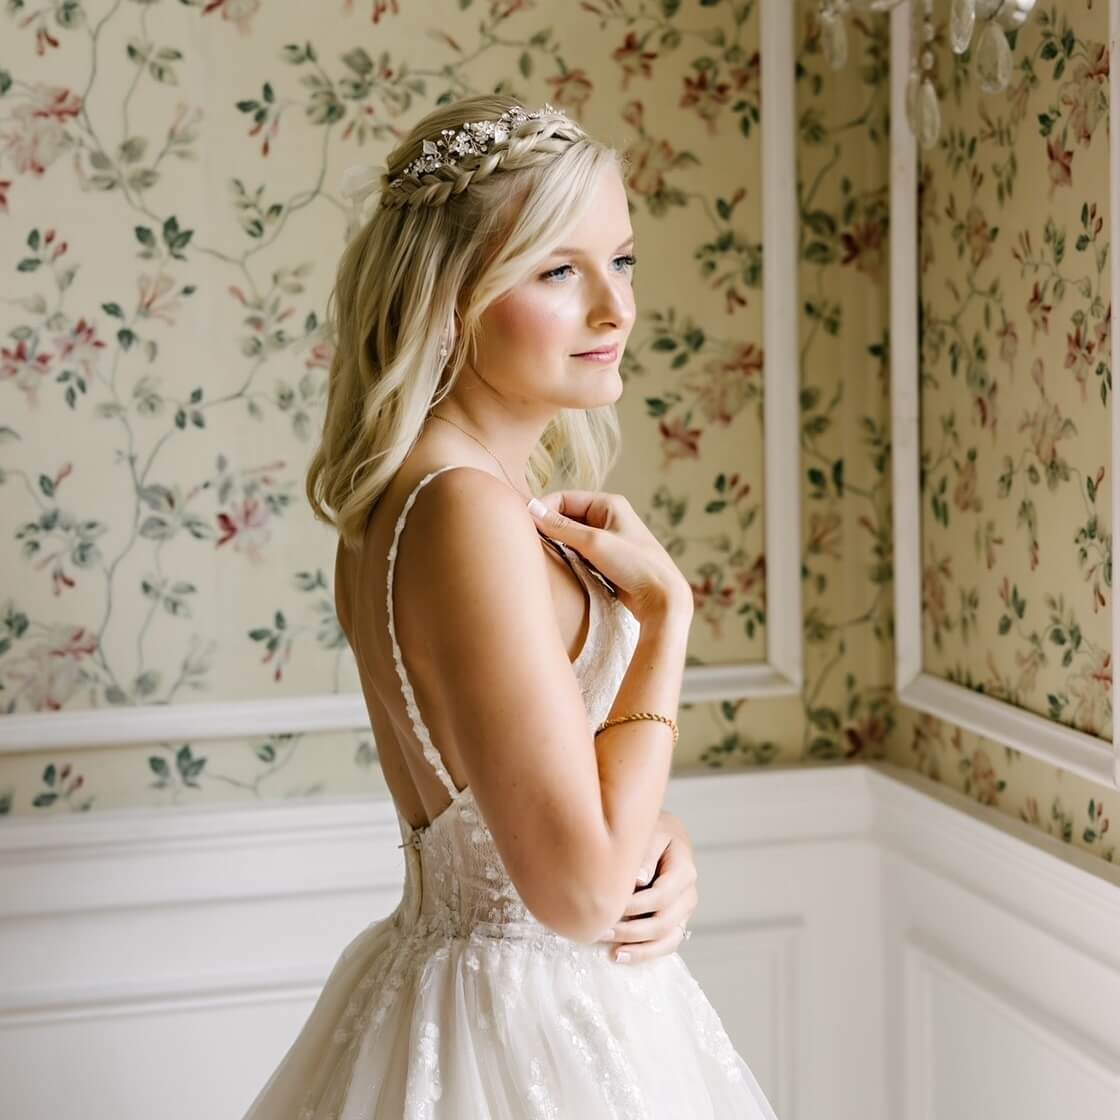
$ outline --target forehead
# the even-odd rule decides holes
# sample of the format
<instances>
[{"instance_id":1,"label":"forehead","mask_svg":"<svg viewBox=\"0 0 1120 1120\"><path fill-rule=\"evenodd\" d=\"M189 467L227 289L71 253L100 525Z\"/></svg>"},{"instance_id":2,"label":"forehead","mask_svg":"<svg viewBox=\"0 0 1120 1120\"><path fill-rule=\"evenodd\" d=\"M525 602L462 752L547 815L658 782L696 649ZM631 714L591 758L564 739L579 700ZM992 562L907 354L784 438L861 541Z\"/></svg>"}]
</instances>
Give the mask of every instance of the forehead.
<instances>
[{"instance_id":1,"label":"forehead","mask_svg":"<svg viewBox=\"0 0 1120 1120\"><path fill-rule=\"evenodd\" d=\"M629 207L624 185L620 175L612 168L606 168L597 183L580 218L565 233L562 244L551 251L553 255L576 255L582 252L615 251L625 248L634 243L634 235L630 219Z\"/></svg>"}]
</instances>

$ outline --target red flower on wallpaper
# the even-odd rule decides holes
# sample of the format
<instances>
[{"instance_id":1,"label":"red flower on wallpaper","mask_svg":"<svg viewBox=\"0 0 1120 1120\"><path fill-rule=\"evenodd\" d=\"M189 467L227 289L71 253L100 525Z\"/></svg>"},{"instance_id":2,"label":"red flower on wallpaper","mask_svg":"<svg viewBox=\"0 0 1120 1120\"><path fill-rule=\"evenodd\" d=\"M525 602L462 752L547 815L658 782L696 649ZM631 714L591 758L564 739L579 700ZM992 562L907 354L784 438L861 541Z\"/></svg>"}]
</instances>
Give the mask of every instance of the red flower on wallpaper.
<instances>
[{"instance_id":1,"label":"red flower on wallpaper","mask_svg":"<svg viewBox=\"0 0 1120 1120\"><path fill-rule=\"evenodd\" d=\"M654 196L659 194L665 189L666 183L663 173L674 166L675 152L669 143L663 140L659 141L647 136L643 136L636 139L626 152L629 168L626 182L628 189L641 196Z\"/></svg>"},{"instance_id":2,"label":"red flower on wallpaper","mask_svg":"<svg viewBox=\"0 0 1120 1120\"><path fill-rule=\"evenodd\" d=\"M371 13L371 22L375 24L379 23L383 15L387 13L395 16L399 14L399 5L398 0L374 0ZM354 7L354 0L345 0L343 7L344 14L349 15L353 13Z\"/></svg>"},{"instance_id":3,"label":"red flower on wallpaper","mask_svg":"<svg viewBox=\"0 0 1120 1120\"><path fill-rule=\"evenodd\" d=\"M737 93L744 94L751 99L761 102L761 57L760 52L756 50L745 64L731 68L730 73L733 87Z\"/></svg>"},{"instance_id":4,"label":"red flower on wallpaper","mask_svg":"<svg viewBox=\"0 0 1120 1120\"><path fill-rule=\"evenodd\" d=\"M651 62L658 57L657 51L644 51L636 32L631 30L627 34L623 44L612 52L611 57L620 64L622 72L622 89L627 91L631 77L640 76L648 78L652 76Z\"/></svg>"},{"instance_id":5,"label":"red flower on wallpaper","mask_svg":"<svg viewBox=\"0 0 1120 1120\"><path fill-rule=\"evenodd\" d=\"M73 362L79 365L85 372L89 372L97 356L97 351L105 348L107 344L104 340L96 338L96 327L81 317L76 324L71 325L69 333L56 335L54 339L59 360Z\"/></svg>"},{"instance_id":6,"label":"red flower on wallpaper","mask_svg":"<svg viewBox=\"0 0 1120 1120\"><path fill-rule=\"evenodd\" d=\"M1088 378L1092 372L1095 361L1095 344L1088 337L1082 325L1078 324L1072 333L1067 333L1067 348L1064 366L1067 370L1072 370L1080 388L1083 401L1087 399Z\"/></svg>"},{"instance_id":7,"label":"red flower on wallpaper","mask_svg":"<svg viewBox=\"0 0 1120 1120\"><path fill-rule=\"evenodd\" d=\"M32 355L27 338L22 338L11 348L0 346L0 381L13 381L17 389L24 393L31 407L38 407L38 390L49 372L52 358L51 353L44 351Z\"/></svg>"},{"instance_id":8,"label":"red flower on wallpaper","mask_svg":"<svg viewBox=\"0 0 1120 1120\"><path fill-rule=\"evenodd\" d=\"M665 453L664 461L666 465L676 459L695 459L699 457L699 442L702 432L702 428L688 428L682 416L668 421L662 419L658 425L662 440L662 446Z\"/></svg>"},{"instance_id":9,"label":"red flower on wallpaper","mask_svg":"<svg viewBox=\"0 0 1120 1120\"><path fill-rule=\"evenodd\" d=\"M230 541L234 541L234 549L247 554L252 561L262 560L261 550L270 537L271 512L266 503L255 497L247 497L234 503L228 512L221 512L216 516L221 534L215 545L220 547Z\"/></svg>"},{"instance_id":10,"label":"red flower on wallpaper","mask_svg":"<svg viewBox=\"0 0 1120 1120\"><path fill-rule=\"evenodd\" d=\"M572 109L575 116L579 117L594 87L585 70L576 69L547 79L547 83L552 89L552 93L547 100L556 107Z\"/></svg>"},{"instance_id":11,"label":"red flower on wallpaper","mask_svg":"<svg viewBox=\"0 0 1120 1120\"><path fill-rule=\"evenodd\" d=\"M882 270L885 233L883 222L876 220L872 220L862 223L856 222L849 229L842 232L840 238L842 249L841 263L846 265L854 262L857 269L871 279L878 278Z\"/></svg>"},{"instance_id":12,"label":"red flower on wallpaper","mask_svg":"<svg viewBox=\"0 0 1120 1120\"><path fill-rule=\"evenodd\" d=\"M223 20L234 23L241 34L247 34L251 29L251 19L261 7L261 0L211 0L202 11L203 16L220 9Z\"/></svg>"},{"instance_id":13,"label":"red flower on wallpaper","mask_svg":"<svg viewBox=\"0 0 1120 1120\"><path fill-rule=\"evenodd\" d=\"M17 691L26 697L27 705L33 711L60 710L85 678L83 665L98 649L97 637L84 627L65 624L55 624L47 627L40 638L24 647L22 654L7 667L6 679L18 683Z\"/></svg>"},{"instance_id":14,"label":"red flower on wallpaper","mask_svg":"<svg viewBox=\"0 0 1120 1120\"><path fill-rule=\"evenodd\" d=\"M1054 190L1060 186L1072 186L1072 166L1073 152L1063 148L1056 136L1052 136L1047 140L1048 172L1051 183L1049 197L1053 198Z\"/></svg>"},{"instance_id":15,"label":"red flower on wallpaper","mask_svg":"<svg viewBox=\"0 0 1120 1120\"><path fill-rule=\"evenodd\" d=\"M1018 351L1019 338L1016 324L1008 318L995 332L996 336L1000 341L999 355L1002 360L1012 367Z\"/></svg>"},{"instance_id":16,"label":"red flower on wallpaper","mask_svg":"<svg viewBox=\"0 0 1120 1120\"><path fill-rule=\"evenodd\" d=\"M1109 76L1109 63L1107 47L1105 43L1086 43L1087 60L1077 60L1072 67L1072 76L1062 85L1059 100L1060 104L1068 110L1068 122L1074 138L1082 146L1088 145L1096 128L1108 109L1106 84Z\"/></svg>"},{"instance_id":17,"label":"red flower on wallpaper","mask_svg":"<svg viewBox=\"0 0 1120 1120\"><path fill-rule=\"evenodd\" d=\"M328 340L320 340L311 349L304 365L309 369L318 368L329 370L335 351L333 343Z\"/></svg>"},{"instance_id":18,"label":"red flower on wallpaper","mask_svg":"<svg viewBox=\"0 0 1120 1120\"><path fill-rule=\"evenodd\" d=\"M761 391L758 378L763 366L763 353L753 342L734 345L730 356L713 358L683 380L682 387L695 395L697 405L707 421L727 427L749 401L759 399Z\"/></svg>"},{"instance_id":19,"label":"red flower on wallpaper","mask_svg":"<svg viewBox=\"0 0 1120 1120\"><path fill-rule=\"evenodd\" d=\"M711 69L702 69L693 77L684 77L684 91L679 102L681 108L696 108L699 116L704 120L710 134L715 132L715 123L722 108L729 102L732 92L731 84L726 81L714 81Z\"/></svg>"},{"instance_id":20,"label":"red flower on wallpaper","mask_svg":"<svg viewBox=\"0 0 1120 1120\"><path fill-rule=\"evenodd\" d=\"M82 107L81 99L66 88L39 83L31 86L26 99L13 107L7 118L9 128L0 132L3 149L14 168L21 174L43 175L47 169L72 142L65 125L79 114Z\"/></svg>"},{"instance_id":21,"label":"red flower on wallpaper","mask_svg":"<svg viewBox=\"0 0 1120 1120\"><path fill-rule=\"evenodd\" d=\"M1070 719L1077 728L1091 734L1103 736L1111 715L1111 699L1113 679L1110 650L1097 648L1088 652L1088 656L1081 661L1069 682L1070 691L1076 702L1070 714Z\"/></svg>"},{"instance_id":22,"label":"red flower on wallpaper","mask_svg":"<svg viewBox=\"0 0 1120 1120\"><path fill-rule=\"evenodd\" d=\"M175 285L175 278L165 272L152 276L141 273L137 281L139 292L137 312L140 317L161 320L173 326L176 321L172 313L180 310L181 304L175 299L164 299Z\"/></svg>"},{"instance_id":23,"label":"red flower on wallpaper","mask_svg":"<svg viewBox=\"0 0 1120 1120\"><path fill-rule=\"evenodd\" d=\"M1036 279L1033 285L1032 295L1027 305L1028 314L1032 324L1032 342L1036 341L1039 328L1046 334L1049 330L1049 315L1053 308L1052 304L1044 303L1039 283Z\"/></svg>"}]
</instances>

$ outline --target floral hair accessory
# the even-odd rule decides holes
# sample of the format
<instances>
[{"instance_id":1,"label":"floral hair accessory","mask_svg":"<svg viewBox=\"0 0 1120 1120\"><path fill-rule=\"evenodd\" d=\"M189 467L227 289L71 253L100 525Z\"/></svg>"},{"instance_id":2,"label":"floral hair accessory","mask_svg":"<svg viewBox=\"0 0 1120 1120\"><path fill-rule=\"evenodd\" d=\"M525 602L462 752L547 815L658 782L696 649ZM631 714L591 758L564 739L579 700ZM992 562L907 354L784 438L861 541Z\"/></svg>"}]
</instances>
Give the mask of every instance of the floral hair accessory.
<instances>
[{"instance_id":1,"label":"floral hair accessory","mask_svg":"<svg viewBox=\"0 0 1120 1120\"><path fill-rule=\"evenodd\" d=\"M487 153L492 145L499 144L508 139L513 130L526 121L548 116L558 116L574 127L579 127L561 112L546 102L542 109L530 111L517 107L504 111L497 119L468 122L459 129L444 129L436 139L423 139L422 154L407 165L401 175L388 183L390 189L399 185L406 176L418 177L444 166L453 166L468 156Z\"/></svg>"},{"instance_id":2,"label":"floral hair accessory","mask_svg":"<svg viewBox=\"0 0 1120 1120\"><path fill-rule=\"evenodd\" d=\"M547 102L541 109L531 111L516 107L506 110L497 119L468 122L458 129L443 129L437 138L424 138L421 155L410 162L399 176L385 182L386 189L391 190L400 185L406 177L419 177L446 166L454 166L468 156L487 153L495 145L505 142L516 128L526 121L548 116L559 117L569 126L582 132L582 127ZM343 172L339 190L348 203L351 229L359 224L362 205L382 182L382 177L375 165L363 163L350 166Z\"/></svg>"}]
</instances>

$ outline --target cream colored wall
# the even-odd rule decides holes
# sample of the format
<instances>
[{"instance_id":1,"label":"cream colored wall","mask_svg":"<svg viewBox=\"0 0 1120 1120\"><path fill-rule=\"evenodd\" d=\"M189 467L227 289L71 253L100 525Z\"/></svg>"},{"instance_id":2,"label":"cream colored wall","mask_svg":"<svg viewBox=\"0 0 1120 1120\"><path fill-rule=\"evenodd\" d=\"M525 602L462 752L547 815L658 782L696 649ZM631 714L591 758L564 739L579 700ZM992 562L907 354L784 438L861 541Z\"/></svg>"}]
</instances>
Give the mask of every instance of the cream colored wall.
<instances>
[{"instance_id":1,"label":"cream colored wall","mask_svg":"<svg viewBox=\"0 0 1120 1120\"><path fill-rule=\"evenodd\" d=\"M85 5L69 28L45 14L8 13L9 70L0 83L3 260L30 262L9 272L0 373L1 503L0 704L8 712L103 709L115 702L249 700L354 690L354 674L329 606L331 536L304 509L299 485L321 409L329 351L318 332L344 225L336 183L348 163L381 160L392 139L440 98L496 88L563 107L631 155L639 317L626 357L621 412L626 451L608 486L625 491L673 551L698 593L690 658L711 665L761 660L766 647L763 490L759 3L649 4L620 0L559 8L512 0L408 8L365 0L322 9L233 0L211 7L166 1L142 6ZM810 0L797 10L800 262L801 430L764 436L800 440L805 672L804 697L697 703L684 710L677 768L772 766L886 757L958 786L1106 858L1115 858L1097 811L1109 792L897 708L893 692L887 240L887 39L884 19L855 22L849 67L835 74L824 64ZM0 809L14 815L361 792L383 787L369 734L345 732L35 751L0 756ZM1048 586L1080 587L1079 620L1098 648L1107 610L1091 611L1085 574L1068 548L1031 575L1033 611ZM1025 582L1027 558L1007 503L996 506L992 435L959 425L964 453L983 436L987 517L1009 518L1000 573ZM1073 197L1107 205L1107 184L1096 176L1107 131L1099 125L1087 145L1072 144L1081 191L1056 186L1055 214L1073 230ZM1076 115L1049 63L1029 97L1031 112L1056 102L1066 126ZM1066 323L1082 297L1067 291L1042 342L1060 374ZM1045 170L1045 148L1025 122L1016 150L1022 182ZM1015 222L1006 219L982 271L1009 277ZM967 556L975 527L959 509L935 547ZM1078 44L1104 39L1102 6L1071 9ZM1067 383L1063 402L1081 423L1100 422L1104 411ZM978 639L954 651L961 627L943 633L945 666L982 653ZM1007 306L1025 342L1023 291L1007 286ZM1028 448L1010 403L999 437ZM930 270L961 268L944 234ZM1030 363L1018 358L1016 386L1029 384ZM973 132L979 120L963 101L957 111ZM1016 649L1000 641L999 656L1013 665ZM1056 685L1087 672L1080 659ZM1044 221L1025 214L1039 242Z\"/></svg>"}]
</instances>

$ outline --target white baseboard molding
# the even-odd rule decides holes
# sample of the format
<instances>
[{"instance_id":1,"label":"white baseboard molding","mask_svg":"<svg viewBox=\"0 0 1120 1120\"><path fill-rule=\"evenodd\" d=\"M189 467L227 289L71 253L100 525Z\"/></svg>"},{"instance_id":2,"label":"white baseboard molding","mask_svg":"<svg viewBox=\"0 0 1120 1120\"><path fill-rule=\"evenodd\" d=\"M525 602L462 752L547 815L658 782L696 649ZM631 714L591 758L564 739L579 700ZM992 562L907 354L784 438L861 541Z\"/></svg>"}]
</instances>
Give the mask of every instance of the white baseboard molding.
<instances>
[{"instance_id":1,"label":"white baseboard molding","mask_svg":"<svg viewBox=\"0 0 1120 1120\"><path fill-rule=\"evenodd\" d=\"M875 764L681 776L671 780L666 805L685 820L695 843L701 901L683 955L784 1120L989 1120L1120 1115L1120 871L909 772ZM0 827L0 1082L5 1086L3 1113L24 1120L238 1119L303 1022L340 950L359 930L396 907L403 870L396 819L387 800L364 798L313 803L117 812L6 821Z\"/></svg>"}]
</instances>

